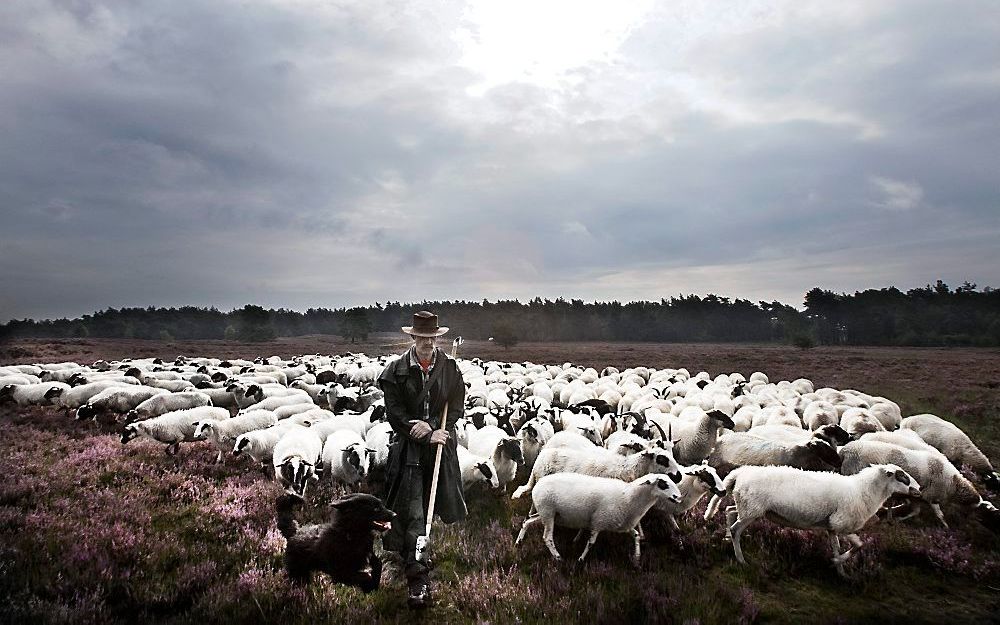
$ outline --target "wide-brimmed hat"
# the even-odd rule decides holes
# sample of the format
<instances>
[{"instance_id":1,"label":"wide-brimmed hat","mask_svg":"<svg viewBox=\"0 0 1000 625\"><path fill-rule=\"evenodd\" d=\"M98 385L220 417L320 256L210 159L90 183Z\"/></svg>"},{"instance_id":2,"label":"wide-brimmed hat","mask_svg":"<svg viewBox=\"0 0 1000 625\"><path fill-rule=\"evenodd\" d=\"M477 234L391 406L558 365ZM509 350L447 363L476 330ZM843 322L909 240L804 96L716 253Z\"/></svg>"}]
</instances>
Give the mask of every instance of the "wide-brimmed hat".
<instances>
[{"instance_id":1,"label":"wide-brimmed hat","mask_svg":"<svg viewBox=\"0 0 1000 625\"><path fill-rule=\"evenodd\" d=\"M438 327L438 317L434 314L428 311L419 311L413 315L413 325L409 326L401 327L401 331L412 336L425 337L435 337L443 335L449 331L449 327Z\"/></svg>"}]
</instances>

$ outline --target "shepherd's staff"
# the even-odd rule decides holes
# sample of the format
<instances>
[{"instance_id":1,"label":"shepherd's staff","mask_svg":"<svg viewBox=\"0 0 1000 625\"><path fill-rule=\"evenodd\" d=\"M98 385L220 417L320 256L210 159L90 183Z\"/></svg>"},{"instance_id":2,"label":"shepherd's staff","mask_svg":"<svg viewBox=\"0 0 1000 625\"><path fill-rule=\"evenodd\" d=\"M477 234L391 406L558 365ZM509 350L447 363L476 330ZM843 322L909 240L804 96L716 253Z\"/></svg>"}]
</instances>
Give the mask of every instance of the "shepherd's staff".
<instances>
[{"instance_id":1,"label":"shepherd's staff","mask_svg":"<svg viewBox=\"0 0 1000 625\"><path fill-rule=\"evenodd\" d=\"M444 445L440 443L437 447L434 467L424 535L417 537L415 552L415 560L422 562L426 562L428 546L431 532L441 460ZM462 336L457 336L452 343L451 357L455 359L458 346L463 343ZM440 428L445 431L447 424L448 404L446 400L442 414Z\"/></svg>"}]
</instances>

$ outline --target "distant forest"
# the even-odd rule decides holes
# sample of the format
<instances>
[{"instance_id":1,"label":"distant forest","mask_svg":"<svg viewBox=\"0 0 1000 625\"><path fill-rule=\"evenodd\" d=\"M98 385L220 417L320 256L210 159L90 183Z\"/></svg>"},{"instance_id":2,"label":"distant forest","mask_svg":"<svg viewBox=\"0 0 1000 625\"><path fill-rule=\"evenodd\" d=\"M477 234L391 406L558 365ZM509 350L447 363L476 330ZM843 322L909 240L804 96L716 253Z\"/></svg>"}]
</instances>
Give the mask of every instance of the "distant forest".
<instances>
[{"instance_id":1,"label":"distant forest","mask_svg":"<svg viewBox=\"0 0 1000 625\"><path fill-rule=\"evenodd\" d=\"M933 346L1000 346L1000 291L990 287L979 289L969 282L953 289L939 279L934 285L903 291L893 287L860 291L851 295L815 288L804 294L804 311L779 302L759 302L715 296L682 296L654 301L587 303L581 300L549 299L486 301L429 301L405 304L394 302L354 308L311 308L305 312L248 305L230 312L189 306L177 308L111 308L75 319L13 320L0 326L0 339L91 337L154 339L223 339L260 342L279 336L330 334L364 340L371 332L390 332L410 323L413 311L431 309L457 334L476 339L493 338L506 346L521 341L761 342L789 342L804 348L819 344Z\"/></svg>"}]
</instances>

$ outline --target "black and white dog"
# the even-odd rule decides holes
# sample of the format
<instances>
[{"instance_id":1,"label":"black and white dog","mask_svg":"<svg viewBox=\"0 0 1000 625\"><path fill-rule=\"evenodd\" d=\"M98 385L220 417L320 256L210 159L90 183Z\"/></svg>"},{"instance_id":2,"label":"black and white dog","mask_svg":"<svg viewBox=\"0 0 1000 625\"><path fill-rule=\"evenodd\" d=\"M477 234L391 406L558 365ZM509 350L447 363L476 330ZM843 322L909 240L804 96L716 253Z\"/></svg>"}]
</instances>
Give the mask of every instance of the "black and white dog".
<instances>
[{"instance_id":1,"label":"black and white dog","mask_svg":"<svg viewBox=\"0 0 1000 625\"><path fill-rule=\"evenodd\" d=\"M353 494L333 502L331 520L326 523L301 526L293 519L293 508L304 501L297 495L285 494L277 499L277 522L279 530L286 538L285 566L290 579L297 584L310 582L313 570L329 574L335 582L356 586L367 593L379 588L383 562L374 554L373 545L375 536L390 529L395 513L385 507L379 498L366 494Z\"/></svg>"}]
</instances>

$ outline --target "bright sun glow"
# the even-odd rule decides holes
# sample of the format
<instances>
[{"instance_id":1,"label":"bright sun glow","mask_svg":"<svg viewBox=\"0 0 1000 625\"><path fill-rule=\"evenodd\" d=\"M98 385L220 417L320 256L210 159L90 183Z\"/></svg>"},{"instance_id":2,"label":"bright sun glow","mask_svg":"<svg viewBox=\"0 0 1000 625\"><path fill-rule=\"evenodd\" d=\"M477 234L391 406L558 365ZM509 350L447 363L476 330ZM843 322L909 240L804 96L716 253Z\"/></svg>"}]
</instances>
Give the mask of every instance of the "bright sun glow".
<instances>
[{"instance_id":1,"label":"bright sun glow","mask_svg":"<svg viewBox=\"0 0 1000 625\"><path fill-rule=\"evenodd\" d=\"M478 95L493 87L511 82L526 82L545 88L552 88L567 81L574 82L571 71L589 64L614 61L618 50L651 9L651 0L506 0L499 2L492 0L473 0L465 12L465 26L454 34L463 49L463 64L481 76L483 80L470 91Z\"/></svg>"}]
</instances>

